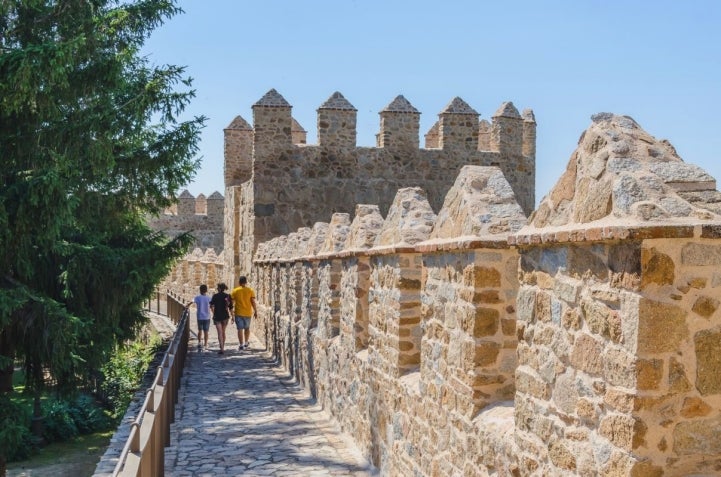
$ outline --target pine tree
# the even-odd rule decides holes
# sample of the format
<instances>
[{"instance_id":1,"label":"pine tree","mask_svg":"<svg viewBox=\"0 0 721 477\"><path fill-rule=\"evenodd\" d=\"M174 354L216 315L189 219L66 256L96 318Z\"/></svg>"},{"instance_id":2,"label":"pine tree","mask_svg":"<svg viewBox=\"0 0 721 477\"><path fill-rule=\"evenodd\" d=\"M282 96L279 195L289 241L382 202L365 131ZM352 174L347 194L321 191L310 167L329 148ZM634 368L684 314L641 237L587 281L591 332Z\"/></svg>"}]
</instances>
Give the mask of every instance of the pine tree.
<instances>
[{"instance_id":1,"label":"pine tree","mask_svg":"<svg viewBox=\"0 0 721 477\"><path fill-rule=\"evenodd\" d=\"M116 342L129 338L144 320L139 306L190 244L186 235L171 241L147 228L144 218L171 204L174 192L190 181L199 162L194 158L204 118L178 119L194 94L182 67L153 65L139 50L153 29L180 11L173 1L155 0L130 1L90 0L3 0L0 4L0 234L0 391L10 391L14 360L22 362L29 389L40 390L50 375L61 392L75 387L91 367L99 367ZM4 474L4 458L0 454L0 475Z\"/></svg>"}]
</instances>

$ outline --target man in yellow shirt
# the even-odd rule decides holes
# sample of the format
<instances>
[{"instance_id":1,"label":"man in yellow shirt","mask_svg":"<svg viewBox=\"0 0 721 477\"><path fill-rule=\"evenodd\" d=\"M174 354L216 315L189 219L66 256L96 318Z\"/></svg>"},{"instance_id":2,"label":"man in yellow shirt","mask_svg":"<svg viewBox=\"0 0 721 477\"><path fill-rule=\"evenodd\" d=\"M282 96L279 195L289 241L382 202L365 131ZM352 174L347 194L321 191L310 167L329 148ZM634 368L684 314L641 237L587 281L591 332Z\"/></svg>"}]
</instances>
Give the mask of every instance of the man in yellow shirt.
<instances>
[{"instance_id":1,"label":"man in yellow shirt","mask_svg":"<svg viewBox=\"0 0 721 477\"><path fill-rule=\"evenodd\" d=\"M247 285L247 276L240 276L239 281L239 286L234 288L231 293L231 299L232 299L239 344L239 350L247 349L250 333L250 327L251 317L257 317L256 299L254 290Z\"/></svg>"}]
</instances>

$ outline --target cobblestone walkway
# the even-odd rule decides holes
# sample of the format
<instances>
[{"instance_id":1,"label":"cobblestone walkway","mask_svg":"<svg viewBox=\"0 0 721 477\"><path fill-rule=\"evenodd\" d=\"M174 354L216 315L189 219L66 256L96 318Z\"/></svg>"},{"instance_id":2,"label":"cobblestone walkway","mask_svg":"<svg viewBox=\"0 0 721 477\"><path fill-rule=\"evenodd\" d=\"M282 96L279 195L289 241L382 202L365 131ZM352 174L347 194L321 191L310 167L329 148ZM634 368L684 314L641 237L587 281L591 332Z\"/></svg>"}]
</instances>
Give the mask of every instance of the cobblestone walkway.
<instances>
[{"instance_id":1,"label":"cobblestone walkway","mask_svg":"<svg viewBox=\"0 0 721 477\"><path fill-rule=\"evenodd\" d=\"M308 399L299 389L287 381L256 340L252 339L250 349L238 351L235 328L229 326L225 353L219 356L214 328L211 332L210 350L198 352L196 339L192 335L176 413L176 421L171 427L171 446L166 449L165 475L172 476L376 476L348 436L339 431L321 408Z\"/></svg>"}]
</instances>

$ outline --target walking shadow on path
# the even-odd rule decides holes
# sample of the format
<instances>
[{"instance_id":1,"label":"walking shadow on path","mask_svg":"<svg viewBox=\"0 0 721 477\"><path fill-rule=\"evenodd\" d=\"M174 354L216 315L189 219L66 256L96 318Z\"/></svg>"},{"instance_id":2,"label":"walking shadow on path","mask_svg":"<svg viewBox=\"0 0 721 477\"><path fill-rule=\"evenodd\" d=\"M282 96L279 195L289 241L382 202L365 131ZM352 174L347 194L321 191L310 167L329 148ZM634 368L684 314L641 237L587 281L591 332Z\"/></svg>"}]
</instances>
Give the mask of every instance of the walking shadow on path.
<instances>
[{"instance_id":1,"label":"walking shadow on path","mask_svg":"<svg viewBox=\"0 0 721 477\"><path fill-rule=\"evenodd\" d=\"M364 476L377 475L348 436L340 432L327 415L295 386L284 384L281 372L255 339L251 339L251 348L237 351L237 339L230 339L235 333L229 332L225 354L217 354L217 341L211 343L210 350L198 351L190 346L180 389L175 423L171 425L171 446L166 449L165 466L166 476Z\"/></svg>"}]
</instances>

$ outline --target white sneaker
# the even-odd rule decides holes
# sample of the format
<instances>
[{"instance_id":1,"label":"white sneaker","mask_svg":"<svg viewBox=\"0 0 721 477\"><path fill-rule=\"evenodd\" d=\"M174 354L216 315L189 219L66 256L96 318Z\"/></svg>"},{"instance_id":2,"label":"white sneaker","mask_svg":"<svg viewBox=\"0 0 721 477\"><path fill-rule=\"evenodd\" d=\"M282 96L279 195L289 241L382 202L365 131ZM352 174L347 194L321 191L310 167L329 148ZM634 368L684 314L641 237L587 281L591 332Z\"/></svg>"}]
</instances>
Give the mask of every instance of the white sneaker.
<instances>
[{"instance_id":1,"label":"white sneaker","mask_svg":"<svg viewBox=\"0 0 721 477\"><path fill-rule=\"evenodd\" d=\"M239 344L238 350L243 350L244 348L245 347L241 344L240 346Z\"/></svg>"}]
</instances>

